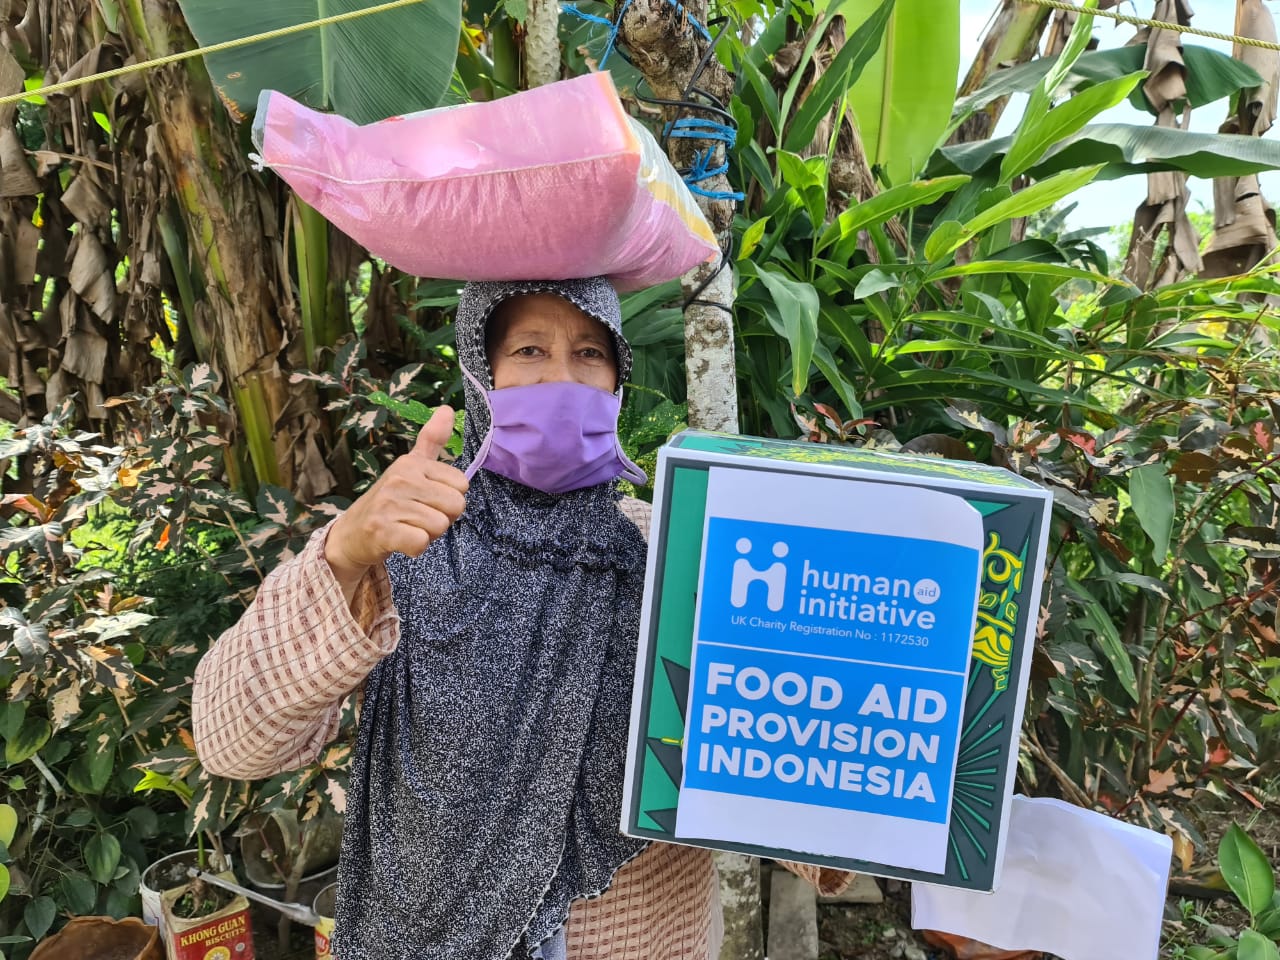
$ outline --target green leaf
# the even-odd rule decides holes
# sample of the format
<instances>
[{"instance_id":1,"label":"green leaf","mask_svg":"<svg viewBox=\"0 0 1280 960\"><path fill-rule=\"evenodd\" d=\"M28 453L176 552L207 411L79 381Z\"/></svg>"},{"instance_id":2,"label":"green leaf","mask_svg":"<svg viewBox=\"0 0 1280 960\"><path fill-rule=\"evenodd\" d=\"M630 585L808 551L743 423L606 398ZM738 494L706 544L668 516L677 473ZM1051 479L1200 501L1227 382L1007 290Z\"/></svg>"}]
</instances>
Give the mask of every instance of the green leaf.
<instances>
[{"instance_id":1,"label":"green leaf","mask_svg":"<svg viewBox=\"0 0 1280 960\"><path fill-rule=\"evenodd\" d=\"M1162 171L1181 171L1206 179L1229 176L1243 176L1280 168L1280 141L1241 135L1196 133L1152 125L1091 124L1053 145L1028 173L1037 178L1089 164L1106 164L1097 179L1103 180ZM931 176L958 173L978 174L1010 150L1011 137L941 148L935 155L928 171Z\"/></svg>"},{"instance_id":2,"label":"green leaf","mask_svg":"<svg viewBox=\"0 0 1280 960\"><path fill-rule=\"evenodd\" d=\"M933 281L957 277L997 274L1043 276L1058 279L1064 282L1070 280L1081 280L1096 283L1117 283L1121 282L1086 270L1054 264L1026 261L981 260L949 267L929 273L929 279Z\"/></svg>"},{"instance_id":3,"label":"green leaf","mask_svg":"<svg viewBox=\"0 0 1280 960\"><path fill-rule=\"evenodd\" d=\"M963 224L956 220L948 219L936 224L926 240L923 250L926 260L930 263L935 263L945 258L954 250L963 244L967 238Z\"/></svg>"},{"instance_id":4,"label":"green leaf","mask_svg":"<svg viewBox=\"0 0 1280 960\"><path fill-rule=\"evenodd\" d=\"M1253 840L1237 824L1232 824L1220 842L1218 852L1219 866L1226 883L1253 918L1269 907L1276 888L1274 875L1265 855Z\"/></svg>"},{"instance_id":5,"label":"green leaf","mask_svg":"<svg viewBox=\"0 0 1280 960\"><path fill-rule=\"evenodd\" d=\"M903 211L932 203L969 182L971 178L961 175L912 182L893 187L843 211L822 235L817 248L819 252L839 240L843 240L870 226L886 222Z\"/></svg>"},{"instance_id":6,"label":"green leaf","mask_svg":"<svg viewBox=\"0 0 1280 960\"><path fill-rule=\"evenodd\" d=\"M1280 940L1280 890L1273 896L1272 905L1257 916L1254 921L1254 927L1262 934L1274 940ZM1271 688L1276 694L1280 694L1280 676L1272 677Z\"/></svg>"},{"instance_id":7,"label":"green leaf","mask_svg":"<svg viewBox=\"0 0 1280 960\"><path fill-rule=\"evenodd\" d=\"M822 120L846 92L850 84L855 82L884 40L895 0L885 0L846 40L843 46L801 103L788 125L784 146L789 151L802 151L809 147Z\"/></svg>"},{"instance_id":8,"label":"green leaf","mask_svg":"<svg viewBox=\"0 0 1280 960\"><path fill-rule=\"evenodd\" d=\"M360 124L438 106L450 85L458 52L461 20L461 0L433 0L206 56L206 61L213 84L232 111L242 116L254 111L262 90L277 90L320 110L331 110ZM374 6L375 0L178 0L189 27L202 47Z\"/></svg>"},{"instance_id":9,"label":"green leaf","mask_svg":"<svg viewBox=\"0 0 1280 960\"><path fill-rule=\"evenodd\" d=\"M1237 960L1280 960L1280 950L1275 942L1254 930L1246 929L1241 932L1237 956Z\"/></svg>"},{"instance_id":10,"label":"green leaf","mask_svg":"<svg viewBox=\"0 0 1280 960\"><path fill-rule=\"evenodd\" d=\"M855 299L861 300L880 292L896 288L901 285L901 280L892 274L881 270L873 268L862 277L854 291Z\"/></svg>"},{"instance_id":11,"label":"green leaf","mask_svg":"<svg viewBox=\"0 0 1280 960\"><path fill-rule=\"evenodd\" d=\"M49 896L40 896L30 901L25 907L23 917L28 931L35 940L39 941L47 932L51 926L57 914L57 903Z\"/></svg>"},{"instance_id":12,"label":"green leaf","mask_svg":"<svg viewBox=\"0 0 1280 960\"><path fill-rule=\"evenodd\" d=\"M1079 169L1069 170L1035 183L994 204L958 228L947 227L948 221L936 228L925 244L925 256L931 262L937 262L970 240L1000 223L1041 212L1094 179L1101 167L1091 166Z\"/></svg>"},{"instance_id":13,"label":"green leaf","mask_svg":"<svg viewBox=\"0 0 1280 960\"><path fill-rule=\"evenodd\" d=\"M758 246L764 235L770 219L766 215L752 223L743 233L737 258L740 261L748 259Z\"/></svg>"},{"instance_id":14,"label":"green leaf","mask_svg":"<svg viewBox=\"0 0 1280 960\"><path fill-rule=\"evenodd\" d=\"M848 100L855 115L869 165L882 170L889 185L900 185L911 181L928 160L945 133L954 103L960 60L960 4L935 0L897 0L882 44L849 89ZM865 3L839 5L846 18L846 29L855 29L879 12Z\"/></svg>"},{"instance_id":15,"label":"green leaf","mask_svg":"<svg viewBox=\"0 0 1280 960\"><path fill-rule=\"evenodd\" d=\"M1045 114L1038 116L1029 115L1015 132L1012 145L1002 161L999 182L1006 184L1035 164L1051 145L1077 132L1100 113L1123 102L1146 74L1141 72L1096 85L1074 96Z\"/></svg>"},{"instance_id":16,"label":"green leaf","mask_svg":"<svg viewBox=\"0 0 1280 960\"><path fill-rule=\"evenodd\" d=\"M816 290L810 284L794 280L782 274L762 268L758 272L759 278L769 292L778 310L792 353L792 392L798 396L806 389L818 331L819 300Z\"/></svg>"},{"instance_id":17,"label":"green leaf","mask_svg":"<svg viewBox=\"0 0 1280 960\"><path fill-rule=\"evenodd\" d=\"M1055 60L1045 78L1036 90L1041 91L1048 97L1052 96L1078 58L1084 53L1092 36L1093 14L1081 14L1074 25L1062 52ZM1097 0L1083 0L1081 6L1092 9L1097 8Z\"/></svg>"},{"instance_id":18,"label":"green leaf","mask_svg":"<svg viewBox=\"0 0 1280 960\"><path fill-rule=\"evenodd\" d=\"M1239 90L1261 85L1263 79L1251 68L1225 53L1195 45L1183 45L1182 54L1186 69L1187 99L1191 107L1198 108L1232 95ZM1077 92L1092 85L1143 70L1147 49L1146 43L1084 52L1070 68L1064 84ZM979 110L998 99L1017 93L1030 93L1047 74L1058 58L1038 57L1028 62L994 71L975 93L957 102L956 117ZM1140 91L1131 98L1139 108L1150 110L1150 106Z\"/></svg>"},{"instance_id":19,"label":"green leaf","mask_svg":"<svg viewBox=\"0 0 1280 960\"><path fill-rule=\"evenodd\" d=\"M1092 181L1101 169L1100 164L1064 172L1032 184L981 212L964 225L964 231L970 238L996 225L1010 220L1028 216L1041 212Z\"/></svg>"},{"instance_id":20,"label":"green leaf","mask_svg":"<svg viewBox=\"0 0 1280 960\"><path fill-rule=\"evenodd\" d=\"M121 847L119 841L111 834L104 832L96 835L87 843L84 851L85 863L90 875L97 883L105 885L112 880L121 857Z\"/></svg>"},{"instance_id":21,"label":"green leaf","mask_svg":"<svg viewBox=\"0 0 1280 960\"><path fill-rule=\"evenodd\" d=\"M92 911L97 897L97 889L93 882L86 875L76 872L68 872L61 877L58 884L61 897L63 903L73 915L87 915Z\"/></svg>"},{"instance_id":22,"label":"green leaf","mask_svg":"<svg viewBox=\"0 0 1280 960\"><path fill-rule=\"evenodd\" d=\"M1139 700L1136 676L1131 659L1124 647L1118 631L1106 610L1093 597L1088 597L1085 601L1083 610L1085 623L1091 628L1099 647L1126 691L1136 704Z\"/></svg>"},{"instance_id":23,"label":"green leaf","mask_svg":"<svg viewBox=\"0 0 1280 960\"><path fill-rule=\"evenodd\" d=\"M781 112L776 92L757 66L748 59L744 59L741 63L740 68L747 82L747 88L755 97L774 131L778 131L781 127Z\"/></svg>"},{"instance_id":24,"label":"green leaf","mask_svg":"<svg viewBox=\"0 0 1280 960\"><path fill-rule=\"evenodd\" d=\"M1172 600L1172 595L1167 584L1153 577L1126 571L1118 573L1108 573L1104 579L1109 581L1133 585L1168 600Z\"/></svg>"},{"instance_id":25,"label":"green leaf","mask_svg":"<svg viewBox=\"0 0 1280 960\"><path fill-rule=\"evenodd\" d=\"M25 720L17 734L8 740L5 750L5 760L11 765L22 763L38 752L49 739L52 733L52 728L49 722L42 718L30 717Z\"/></svg>"},{"instance_id":26,"label":"green leaf","mask_svg":"<svg viewBox=\"0 0 1280 960\"><path fill-rule=\"evenodd\" d=\"M1201 944L1192 944L1187 947L1185 953L1187 960L1230 960L1227 954L1219 952L1212 948Z\"/></svg>"},{"instance_id":27,"label":"green leaf","mask_svg":"<svg viewBox=\"0 0 1280 960\"><path fill-rule=\"evenodd\" d=\"M27 705L25 701L0 703L0 739L7 741L13 738L21 728L26 715Z\"/></svg>"},{"instance_id":28,"label":"green leaf","mask_svg":"<svg viewBox=\"0 0 1280 960\"><path fill-rule=\"evenodd\" d=\"M1175 510L1175 503L1172 479L1166 472L1162 464L1156 463L1135 468L1130 473L1129 493L1134 510L1142 527L1152 542L1152 558L1156 564L1163 564L1168 554Z\"/></svg>"},{"instance_id":29,"label":"green leaf","mask_svg":"<svg viewBox=\"0 0 1280 960\"><path fill-rule=\"evenodd\" d=\"M775 154L782 182L796 192L808 213L815 230L825 221L827 200L826 156L803 158L790 152L779 150Z\"/></svg>"},{"instance_id":30,"label":"green leaf","mask_svg":"<svg viewBox=\"0 0 1280 960\"><path fill-rule=\"evenodd\" d=\"M6 847L11 844L15 835L18 821L17 813L14 807L7 803L0 803L0 843Z\"/></svg>"},{"instance_id":31,"label":"green leaf","mask_svg":"<svg viewBox=\"0 0 1280 960\"><path fill-rule=\"evenodd\" d=\"M76 791L89 794L100 794L105 789L114 766L115 754L115 740L103 741L104 734L99 733L96 740L91 740L87 752L75 758L68 770L67 783Z\"/></svg>"},{"instance_id":32,"label":"green leaf","mask_svg":"<svg viewBox=\"0 0 1280 960\"><path fill-rule=\"evenodd\" d=\"M163 790L175 793L186 803L190 802L193 792L193 788L183 780L173 778L153 770L146 770L134 788L134 792L146 792L152 790Z\"/></svg>"},{"instance_id":33,"label":"green leaf","mask_svg":"<svg viewBox=\"0 0 1280 960\"><path fill-rule=\"evenodd\" d=\"M396 413L407 422L418 425L425 425L434 413L434 409L416 400L410 399L397 399L382 391L373 391L366 398L372 403L390 410Z\"/></svg>"}]
</instances>

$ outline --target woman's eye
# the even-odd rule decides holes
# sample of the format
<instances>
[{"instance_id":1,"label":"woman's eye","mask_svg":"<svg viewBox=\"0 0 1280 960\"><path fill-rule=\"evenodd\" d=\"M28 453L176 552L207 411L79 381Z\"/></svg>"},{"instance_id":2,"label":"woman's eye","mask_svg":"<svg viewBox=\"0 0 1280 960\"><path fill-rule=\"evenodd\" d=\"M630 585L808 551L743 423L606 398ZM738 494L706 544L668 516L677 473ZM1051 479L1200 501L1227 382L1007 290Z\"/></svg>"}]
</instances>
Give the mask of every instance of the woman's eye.
<instances>
[{"instance_id":1,"label":"woman's eye","mask_svg":"<svg viewBox=\"0 0 1280 960\"><path fill-rule=\"evenodd\" d=\"M538 347L531 345L528 345L517 348L515 354L519 356L530 357L536 356L540 353L540 349Z\"/></svg>"},{"instance_id":2,"label":"woman's eye","mask_svg":"<svg viewBox=\"0 0 1280 960\"><path fill-rule=\"evenodd\" d=\"M605 355L603 351L598 348L592 347L582 349L581 354L584 358L595 360L605 359Z\"/></svg>"}]
</instances>

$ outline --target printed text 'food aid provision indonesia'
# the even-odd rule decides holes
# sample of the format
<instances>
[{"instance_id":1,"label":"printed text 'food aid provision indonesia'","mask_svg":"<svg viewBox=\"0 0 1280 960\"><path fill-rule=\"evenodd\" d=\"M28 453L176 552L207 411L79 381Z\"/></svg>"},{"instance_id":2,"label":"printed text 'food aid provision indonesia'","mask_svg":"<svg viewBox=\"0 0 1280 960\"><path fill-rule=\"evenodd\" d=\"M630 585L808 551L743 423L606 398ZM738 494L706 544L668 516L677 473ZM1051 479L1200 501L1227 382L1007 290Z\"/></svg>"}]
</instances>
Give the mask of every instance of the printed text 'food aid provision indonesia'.
<instances>
[{"instance_id":1,"label":"printed text 'food aid provision indonesia'","mask_svg":"<svg viewBox=\"0 0 1280 960\"><path fill-rule=\"evenodd\" d=\"M920 683L906 683L902 673L864 664L833 662L798 671L795 659L771 652L722 649L699 663L695 684L703 696L691 723L691 753L686 757L685 784L690 787L870 812L938 823L946 821L955 737L951 705L961 702L963 678L934 674Z\"/></svg>"},{"instance_id":2,"label":"printed text 'food aid provision indonesia'","mask_svg":"<svg viewBox=\"0 0 1280 960\"><path fill-rule=\"evenodd\" d=\"M741 842L938 872L942 869L981 565L982 517L960 499L928 490L854 491L862 483L810 477L786 478L789 496L770 488L779 481L712 470L686 731L684 775L677 816L679 835ZM899 501L874 516L841 508L856 491L864 502ZM777 501L788 504L784 521L759 519Z\"/></svg>"}]
</instances>

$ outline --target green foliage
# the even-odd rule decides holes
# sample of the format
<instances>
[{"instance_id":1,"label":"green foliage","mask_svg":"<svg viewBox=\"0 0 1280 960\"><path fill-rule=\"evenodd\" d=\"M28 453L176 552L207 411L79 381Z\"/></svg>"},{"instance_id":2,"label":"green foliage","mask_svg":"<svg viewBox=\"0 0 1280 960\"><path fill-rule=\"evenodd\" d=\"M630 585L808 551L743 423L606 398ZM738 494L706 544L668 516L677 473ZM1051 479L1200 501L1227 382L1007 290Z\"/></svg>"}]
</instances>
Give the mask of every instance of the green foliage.
<instances>
[{"instance_id":1,"label":"green foliage","mask_svg":"<svg viewBox=\"0 0 1280 960\"><path fill-rule=\"evenodd\" d=\"M1010 467L1054 490L1057 507L1022 767L1024 784L1196 838L1198 831L1171 798L1190 798L1198 789L1253 798L1254 771L1278 742L1280 697L1270 680L1267 645L1274 626L1280 394L1270 314L1247 302L1280 290L1267 270L1222 281L1191 281L1146 295L1114 276L1106 252L1084 234L1067 235L1054 225L1053 210L1094 178L1134 168L1131 160L1217 172L1243 145L1209 136L1203 144L1169 138L1153 154L1146 128L1123 134L1120 159L1100 147L1094 116L1140 88L1140 71L1112 72L1085 83L1087 25L1077 32L1063 58L1036 74L1036 103L1007 140L940 150L930 168L946 175L895 185L859 203L833 193L836 153L806 157L741 141L730 173L748 200L737 222L740 281L737 315L739 382L744 432L982 460ZM754 49L738 51L734 115L759 129L788 129L797 108L777 92L784 82ZM1070 82L1084 91L1054 107L1055 92ZM1044 225L1040 234L1020 238L1018 225L1026 218Z\"/></svg>"},{"instance_id":2,"label":"green foliage","mask_svg":"<svg viewBox=\"0 0 1280 960\"><path fill-rule=\"evenodd\" d=\"M1026 172L1035 178L1098 162L1106 163L1098 178L1102 180L1170 170L1182 171L1206 179L1263 172L1280 167L1280 146L1275 141L1241 135L1197 133L1155 126L1144 126L1116 123L1091 123L1052 145ZM926 169L929 176L976 173L997 165L1013 146L1011 137L948 146L935 153Z\"/></svg>"},{"instance_id":3,"label":"green foliage","mask_svg":"<svg viewBox=\"0 0 1280 960\"><path fill-rule=\"evenodd\" d=\"M251 784L213 777L199 764L190 730L190 683L197 661L218 634L237 619L265 572L301 549L309 535L346 505L338 499L300 505L288 491L264 485L252 504L230 489L225 422L227 407L209 367L198 363L139 393L110 401L129 410L130 443L112 447L75 428L72 403L0 442L0 457L22 465L35 482L32 492L5 496L12 515L0 532L0 680L8 690L0 711L3 774L20 829L0 860L12 887L0 906L0 924L23 939L18 955L70 914L136 914L139 876L154 858L184 848L195 834L217 849L248 815L282 809L295 812L303 832L345 798L351 747L343 740L283 783ZM405 366L387 380L376 380L364 365L363 343L351 340L336 351L330 371L311 375L331 392L329 406L358 450L363 486L411 444L418 426L370 400L372 394L412 403L433 382L414 383L424 364ZM354 731L351 709L343 714L344 736ZM0 829L9 821L0 807Z\"/></svg>"},{"instance_id":4,"label":"green foliage","mask_svg":"<svg viewBox=\"0 0 1280 960\"><path fill-rule=\"evenodd\" d=\"M1280 955L1280 895L1276 894L1274 871L1263 852L1241 827L1233 823L1220 842L1218 850L1219 865L1226 884L1250 915L1250 924L1234 936L1220 926L1211 925L1204 917L1192 914L1188 918L1206 927L1211 945L1196 945L1185 950L1181 955L1197 960L1276 960Z\"/></svg>"},{"instance_id":5,"label":"green foliage","mask_svg":"<svg viewBox=\"0 0 1280 960\"><path fill-rule=\"evenodd\" d=\"M1190 107L1196 108L1233 96L1237 91L1260 85L1261 79L1254 70L1224 53L1188 43L1183 45L1182 53L1186 68L1187 94ZM1083 52L1071 65L1057 90L1073 93L1097 84L1134 74L1142 71L1148 45L1141 43L1108 49ZM975 111L997 99L1017 93L1030 93L1058 63L1058 58L1039 58L998 70L973 94L957 102L953 126ZM1130 98L1134 106L1156 114L1139 87Z\"/></svg>"},{"instance_id":6,"label":"green foliage","mask_svg":"<svg viewBox=\"0 0 1280 960\"><path fill-rule=\"evenodd\" d=\"M879 32L884 36L868 66L848 85L848 101L859 128L870 166L880 171L883 181L891 186L911 182L944 137L954 102L960 64L959 3L938 3L933 0L896 0L891 18ZM872 24L877 14L867 15L869 4L848 4L840 6L851 26L859 28Z\"/></svg>"},{"instance_id":7,"label":"green foliage","mask_svg":"<svg viewBox=\"0 0 1280 960\"><path fill-rule=\"evenodd\" d=\"M624 491L647 500L652 500L657 464L658 450L671 436L687 427L688 412L686 404L677 404L656 391L634 385L627 388L618 425L619 440L627 456L645 471L649 479L649 485L637 487L627 483Z\"/></svg>"},{"instance_id":8,"label":"green foliage","mask_svg":"<svg viewBox=\"0 0 1280 960\"><path fill-rule=\"evenodd\" d=\"M1141 48L1090 54L1082 26L1060 60L1000 72L955 115L1017 88L1036 98L1011 138L935 150L923 180L911 178L943 135L953 98L934 75L902 70L907 0L873 5L841 49L826 42L835 6L739 2L730 6L760 20L750 48L730 29L719 51L737 75L732 108L741 130L729 177L748 196L734 225L740 286L735 322L743 432L986 461L1008 467L1053 489L1056 506L1020 769L1023 786L1197 837L1184 809L1200 790L1263 804L1280 742L1280 697L1274 639L1280 541L1280 379L1273 345L1280 326L1259 301L1280 295L1272 270L1143 293L1115 277L1106 252L1084 234L1062 234L1054 213L1090 180L1163 168L1210 176L1280 167L1274 142L1091 122L1110 104L1141 97ZM253 785L212 777L200 767L190 734L189 682L200 654L242 611L265 573L298 550L345 502L305 503L269 484L249 499L238 490L226 385L198 363L108 406L129 423L118 447L75 429L69 404L37 424L0 435L0 461L30 486L6 497L7 524L0 532L0 679L8 691L0 715L9 814L0 808L0 927L34 941L74 913L132 911L141 868L196 836L216 845L264 815L288 812L305 828L344 799L354 716L347 708L338 740L311 765ZM350 449L357 493L409 446L432 407L461 393L448 315L457 302L457 283L424 281L409 300L436 321L421 327L401 317L396 350L362 335L324 347L315 370L292 375L317 389L331 418L334 448ZM618 428L624 449L653 476L658 447L686 421L681 286L676 282L623 297L624 329L637 357ZM518 80L517 8L474 10L489 36L440 34L429 49L455 57L464 87L499 96ZM1219 852L1224 878L1252 914L1252 926L1219 957L1273 958L1280 920L1270 868L1242 832L1231 832ZM858 90L881 89L872 155L884 190L862 201L848 197L842 125L858 114ZM1229 96L1255 78L1215 53L1188 93L1195 104ZM600 54L601 35L568 18L561 28L571 72ZM918 16L909 25L950 51L952 24ZM31 133L40 116L24 104L19 129ZM623 88L635 87L635 71L614 59Z\"/></svg>"},{"instance_id":9,"label":"green foliage","mask_svg":"<svg viewBox=\"0 0 1280 960\"><path fill-rule=\"evenodd\" d=\"M210 75L221 96L242 116L253 112L263 90L278 90L321 110L332 110L357 123L370 123L395 115L437 107L450 85L457 56L461 13L459 0L445 0L368 16L294 34L270 42L231 49L206 57ZM202 47L376 5L366 0L340 0L336 3L302 0L265 4L248 0L181 0L183 16Z\"/></svg>"}]
</instances>

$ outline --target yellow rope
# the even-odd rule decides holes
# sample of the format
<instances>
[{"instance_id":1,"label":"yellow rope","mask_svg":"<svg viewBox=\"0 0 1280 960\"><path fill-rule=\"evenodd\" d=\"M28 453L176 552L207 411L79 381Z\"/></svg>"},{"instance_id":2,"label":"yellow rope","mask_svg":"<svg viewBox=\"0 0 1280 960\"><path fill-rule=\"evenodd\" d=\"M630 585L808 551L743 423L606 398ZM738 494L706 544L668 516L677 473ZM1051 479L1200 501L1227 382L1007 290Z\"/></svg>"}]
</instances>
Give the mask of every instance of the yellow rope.
<instances>
[{"instance_id":1,"label":"yellow rope","mask_svg":"<svg viewBox=\"0 0 1280 960\"><path fill-rule=\"evenodd\" d=\"M375 14L421 3L426 0L391 0L371 7L330 16L204 47L188 50L23 92L0 97L0 106L35 97L41 97L66 91L79 86L151 69L197 57L221 52Z\"/></svg>"},{"instance_id":2,"label":"yellow rope","mask_svg":"<svg viewBox=\"0 0 1280 960\"><path fill-rule=\"evenodd\" d=\"M1127 24L1165 30L1238 44L1272 50L1280 50L1280 43L1248 37L1205 30L1171 22L1155 20L1127 15L1107 10L1089 9L1059 0L1019 0L1019 2L1033 4L1059 10L1107 18Z\"/></svg>"}]
</instances>

